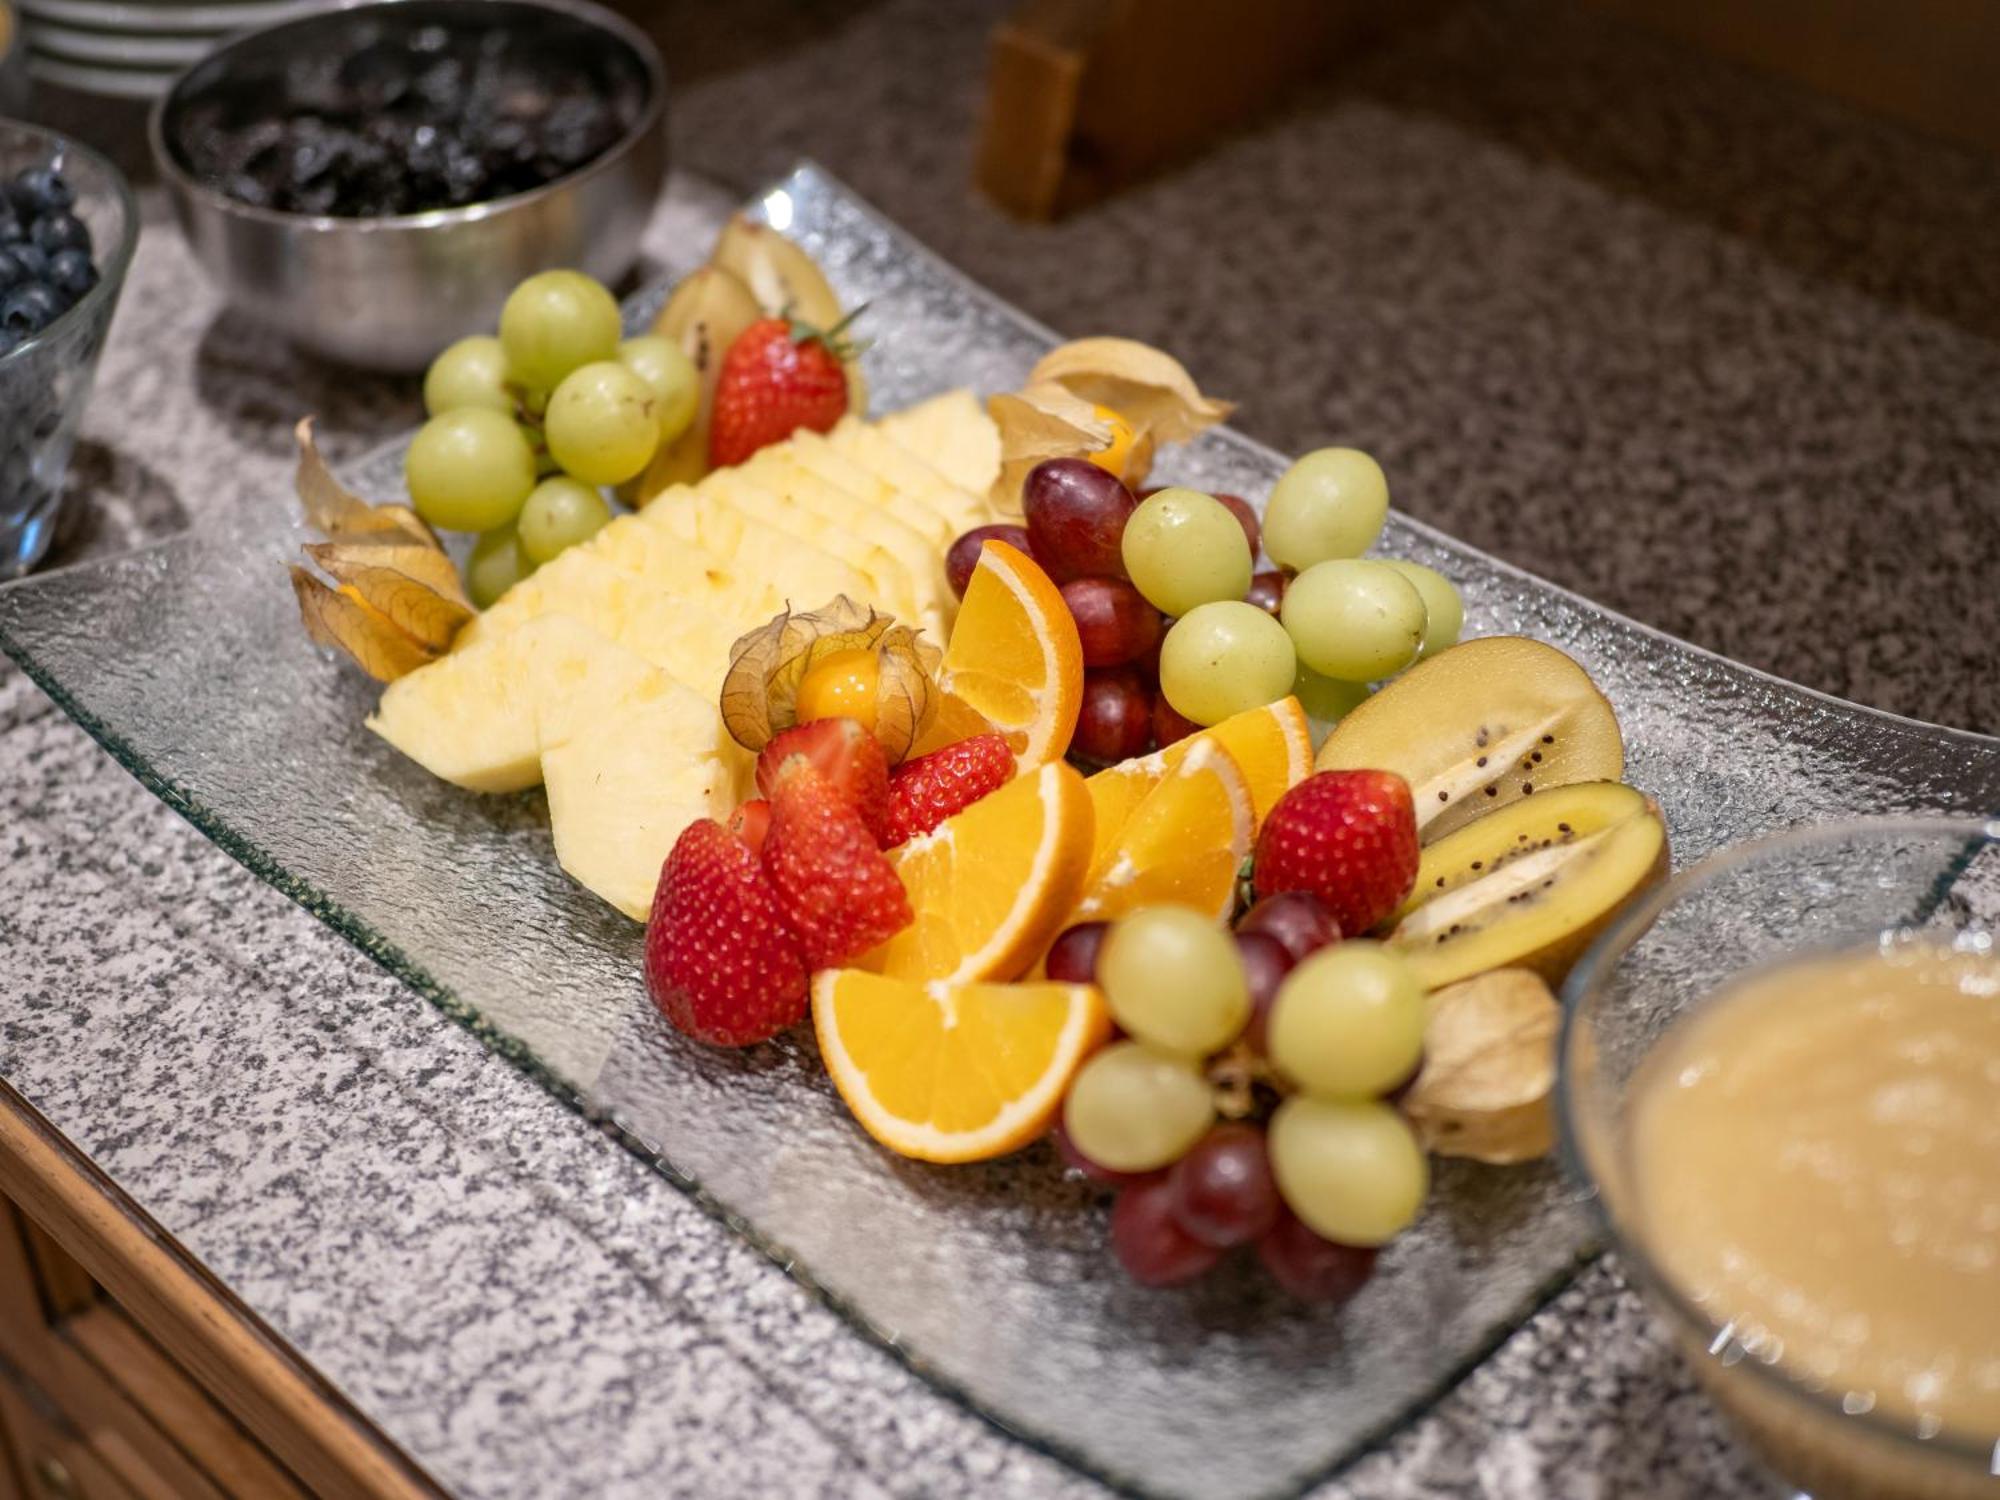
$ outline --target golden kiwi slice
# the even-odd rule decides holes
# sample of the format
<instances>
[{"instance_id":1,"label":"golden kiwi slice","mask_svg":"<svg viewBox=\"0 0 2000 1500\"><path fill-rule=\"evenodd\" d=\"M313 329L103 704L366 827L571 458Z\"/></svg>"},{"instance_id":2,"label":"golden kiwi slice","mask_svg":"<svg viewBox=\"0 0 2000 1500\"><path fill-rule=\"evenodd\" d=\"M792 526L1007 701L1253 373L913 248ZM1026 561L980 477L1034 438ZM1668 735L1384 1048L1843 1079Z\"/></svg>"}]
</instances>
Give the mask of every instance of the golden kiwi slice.
<instances>
[{"instance_id":1,"label":"golden kiwi slice","mask_svg":"<svg viewBox=\"0 0 2000 1500\"><path fill-rule=\"evenodd\" d=\"M1665 875L1668 863L1667 833L1656 804L1634 792L1635 805L1626 816L1600 824L1595 831L1550 839L1538 807L1518 806L1479 822L1432 847L1422 867L1431 870L1431 897L1402 914L1387 940L1409 958L1421 982L1431 989L1507 965L1534 970L1554 985L1600 930L1631 897ZM1594 787L1595 797L1575 800L1608 815L1621 801ZM1474 858L1491 867L1454 884L1449 872L1470 869ZM1441 892L1434 883L1441 874L1448 884ZM1510 845L1518 852L1495 860Z\"/></svg>"},{"instance_id":2,"label":"golden kiwi slice","mask_svg":"<svg viewBox=\"0 0 2000 1500\"><path fill-rule=\"evenodd\" d=\"M1317 759L1317 769L1393 769L1411 784L1419 829L1428 843L1518 800L1573 782L1618 780L1623 770L1622 738L1611 706L1576 662L1555 648L1522 636L1483 637L1449 648L1395 679L1346 716L1326 739Z\"/></svg>"}]
</instances>

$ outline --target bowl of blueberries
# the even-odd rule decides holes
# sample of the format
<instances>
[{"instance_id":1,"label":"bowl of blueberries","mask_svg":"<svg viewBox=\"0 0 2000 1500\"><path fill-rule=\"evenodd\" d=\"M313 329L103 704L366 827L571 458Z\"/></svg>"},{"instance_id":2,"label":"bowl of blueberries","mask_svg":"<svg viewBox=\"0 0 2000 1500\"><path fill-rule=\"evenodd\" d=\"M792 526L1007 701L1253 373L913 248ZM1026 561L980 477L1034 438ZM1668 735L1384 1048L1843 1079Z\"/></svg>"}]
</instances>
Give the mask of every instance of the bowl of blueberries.
<instances>
[{"instance_id":1,"label":"bowl of blueberries","mask_svg":"<svg viewBox=\"0 0 2000 1500\"><path fill-rule=\"evenodd\" d=\"M42 559L53 539L66 471L100 355L139 233L139 216L130 189L115 167L96 152L55 132L0 118L0 580L20 576Z\"/></svg>"},{"instance_id":2,"label":"bowl of blueberries","mask_svg":"<svg viewBox=\"0 0 2000 1500\"><path fill-rule=\"evenodd\" d=\"M382 371L416 371L456 338L491 327L509 290L532 273L560 265L615 283L632 265L666 171L664 66L649 38L622 19L583 0L374 0L287 21L232 40L183 74L153 109L152 150L194 255L234 306L311 353L343 364Z\"/></svg>"}]
</instances>

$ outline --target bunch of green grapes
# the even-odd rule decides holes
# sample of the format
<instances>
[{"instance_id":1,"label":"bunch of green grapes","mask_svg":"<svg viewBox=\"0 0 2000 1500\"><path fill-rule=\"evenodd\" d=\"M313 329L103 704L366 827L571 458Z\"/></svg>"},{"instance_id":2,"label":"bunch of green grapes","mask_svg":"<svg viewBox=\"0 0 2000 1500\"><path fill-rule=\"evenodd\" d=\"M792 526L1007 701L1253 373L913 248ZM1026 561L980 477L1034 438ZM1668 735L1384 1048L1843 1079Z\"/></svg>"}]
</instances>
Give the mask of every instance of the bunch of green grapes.
<instances>
[{"instance_id":1,"label":"bunch of green grapes","mask_svg":"<svg viewBox=\"0 0 2000 1500\"><path fill-rule=\"evenodd\" d=\"M1194 726L1209 725L1292 692L1316 719L1335 723L1369 695L1368 684L1389 678L1457 641L1463 621L1462 603L1452 584L1433 569L1407 561L1363 558L1384 527L1389 501L1386 479L1376 461L1356 449L1328 448L1304 455L1281 476L1268 498L1260 525L1240 499L1173 487L1147 495L1123 526L1122 559L1133 585L1156 609L1175 617L1158 652L1159 687L1170 709ZM1259 537L1275 569L1251 572Z\"/></svg>"},{"instance_id":2,"label":"bunch of green grapes","mask_svg":"<svg viewBox=\"0 0 2000 1500\"><path fill-rule=\"evenodd\" d=\"M467 565L467 592L482 609L536 567L592 535L609 521L612 511L600 487L622 484L641 475L660 448L682 436L694 419L699 396L698 371L677 343L653 335L623 340L618 303L601 284L577 271L557 270L532 276L510 293L501 313L498 336L469 336L444 349L426 373L423 391L429 417L405 456L405 480L417 514L438 529L480 533Z\"/></svg>"},{"instance_id":3,"label":"bunch of green grapes","mask_svg":"<svg viewBox=\"0 0 2000 1500\"><path fill-rule=\"evenodd\" d=\"M1134 1281L1166 1286L1197 1278L1238 1246L1250 1246L1279 1285L1304 1300L1340 1300L1358 1290L1372 1270L1376 1252L1415 1220L1428 1189L1427 1159L1412 1129L1386 1097L1411 1079L1422 1059L1425 995L1404 959L1373 941L1339 941L1336 925L1313 896L1295 891L1252 907L1234 932L1186 908L1158 907L1137 911L1112 924L1085 924L1062 934L1046 959L1050 978L1099 984L1123 1036L1094 1055L1077 1073L1066 1100L1058 1143L1072 1166L1118 1192L1110 1223L1113 1253Z\"/></svg>"}]
</instances>

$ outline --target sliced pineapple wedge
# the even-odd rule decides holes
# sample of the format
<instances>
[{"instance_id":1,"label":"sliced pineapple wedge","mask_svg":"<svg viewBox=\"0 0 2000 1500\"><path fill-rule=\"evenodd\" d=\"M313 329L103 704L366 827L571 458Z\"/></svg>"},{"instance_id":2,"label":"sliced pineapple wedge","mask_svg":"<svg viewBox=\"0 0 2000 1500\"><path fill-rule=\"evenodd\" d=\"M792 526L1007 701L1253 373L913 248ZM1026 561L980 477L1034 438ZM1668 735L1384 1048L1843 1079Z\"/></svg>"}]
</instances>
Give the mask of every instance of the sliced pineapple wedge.
<instances>
[{"instance_id":1,"label":"sliced pineapple wedge","mask_svg":"<svg viewBox=\"0 0 2000 1500\"><path fill-rule=\"evenodd\" d=\"M943 518L949 532L948 541L996 517L983 492L975 494L960 487L923 458L884 435L877 426L847 418L822 441L880 479L885 484ZM804 442L805 434L794 440Z\"/></svg>"},{"instance_id":2,"label":"sliced pineapple wedge","mask_svg":"<svg viewBox=\"0 0 2000 1500\"><path fill-rule=\"evenodd\" d=\"M1001 465L1000 430L972 392L959 388L882 418L879 424L882 434L926 462L959 488L984 498L998 477Z\"/></svg>"},{"instance_id":3,"label":"sliced pineapple wedge","mask_svg":"<svg viewBox=\"0 0 2000 1500\"><path fill-rule=\"evenodd\" d=\"M795 533L749 515L700 490L678 486L662 493L635 520L675 544L691 546L730 560L734 566L761 573L783 600L803 608L815 607L841 593L858 601L871 598L875 591L874 581L859 569ZM746 630L777 612L770 609L761 618L745 621Z\"/></svg>"}]
</instances>

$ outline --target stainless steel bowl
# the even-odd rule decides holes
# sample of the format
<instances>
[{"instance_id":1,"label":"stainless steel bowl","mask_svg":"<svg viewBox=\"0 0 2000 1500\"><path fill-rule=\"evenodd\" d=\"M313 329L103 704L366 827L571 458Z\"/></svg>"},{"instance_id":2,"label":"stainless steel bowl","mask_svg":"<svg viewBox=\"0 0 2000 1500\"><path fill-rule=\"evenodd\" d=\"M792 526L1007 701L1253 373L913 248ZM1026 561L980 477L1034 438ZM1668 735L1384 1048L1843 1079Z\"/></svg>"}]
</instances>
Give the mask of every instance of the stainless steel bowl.
<instances>
[{"instance_id":1,"label":"stainless steel bowl","mask_svg":"<svg viewBox=\"0 0 2000 1500\"><path fill-rule=\"evenodd\" d=\"M614 14L581 0L368 0L252 33L222 47L179 78L152 112L149 134L153 152L195 257L234 305L311 352L341 363L382 371L417 371L454 338L492 330L505 295L525 276L554 266L576 267L609 283L630 269L666 171L664 64L648 37ZM379 11L403 26L434 13L482 27L529 25L551 15L601 29L607 46L623 47L639 61L648 95L636 125L602 156L536 190L460 208L383 218L309 216L250 206L195 178L175 144L180 113L238 61L324 48L366 11Z\"/></svg>"}]
</instances>

